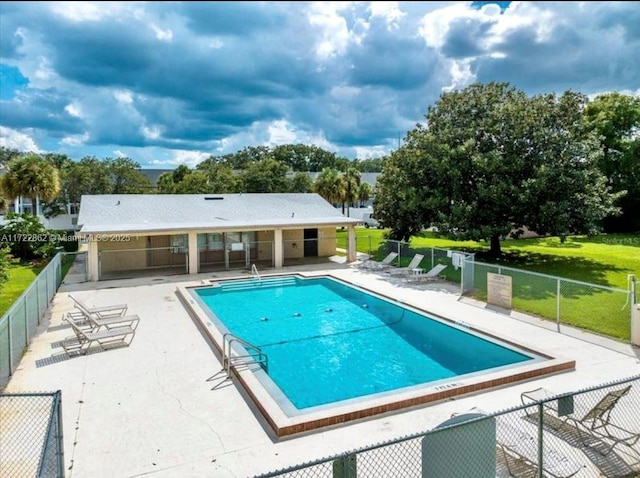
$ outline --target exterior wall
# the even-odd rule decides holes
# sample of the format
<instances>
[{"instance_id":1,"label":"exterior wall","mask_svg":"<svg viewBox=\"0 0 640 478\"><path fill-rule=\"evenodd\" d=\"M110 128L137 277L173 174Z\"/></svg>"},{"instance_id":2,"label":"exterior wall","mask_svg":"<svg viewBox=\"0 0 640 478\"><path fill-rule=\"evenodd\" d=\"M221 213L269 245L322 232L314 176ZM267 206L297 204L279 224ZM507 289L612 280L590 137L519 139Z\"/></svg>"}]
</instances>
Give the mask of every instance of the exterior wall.
<instances>
[{"instance_id":1,"label":"exterior wall","mask_svg":"<svg viewBox=\"0 0 640 478\"><path fill-rule=\"evenodd\" d=\"M130 241L110 241L98 242L98 251L100 254L100 268L101 272L132 270L143 269L147 267L147 254L146 250L147 244L147 236L137 236L130 235ZM104 251L122 251L125 250L135 250L135 251L116 253L101 253Z\"/></svg>"},{"instance_id":2,"label":"exterior wall","mask_svg":"<svg viewBox=\"0 0 640 478\"><path fill-rule=\"evenodd\" d=\"M304 258L304 231L300 228L295 230L283 230L283 255L284 259L300 258Z\"/></svg>"},{"instance_id":3,"label":"exterior wall","mask_svg":"<svg viewBox=\"0 0 640 478\"><path fill-rule=\"evenodd\" d=\"M274 255L273 245L274 239L274 230L268 231L256 231L256 235L255 235L257 243L255 246L257 252L256 259L259 260L268 260L273 259Z\"/></svg>"},{"instance_id":4,"label":"exterior wall","mask_svg":"<svg viewBox=\"0 0 640 478\"><path fill-rule=\"evenodd\" d=\"M75 230L77 225L78 214L63 214L47 219L42 216L40 218L44 225L49 229L69 231Z\"/></svg>"},{"instance_id":5,"label":"exterior wall","mask_svg":"<svg viewBox=\"0 0 640 478\"><path fill-rule=\"evenodd\" d=\"M318 257L327 257L335 255L336 251L336 227L328 227L324 228L318 228Z\"/></svg>"}]
</instances>

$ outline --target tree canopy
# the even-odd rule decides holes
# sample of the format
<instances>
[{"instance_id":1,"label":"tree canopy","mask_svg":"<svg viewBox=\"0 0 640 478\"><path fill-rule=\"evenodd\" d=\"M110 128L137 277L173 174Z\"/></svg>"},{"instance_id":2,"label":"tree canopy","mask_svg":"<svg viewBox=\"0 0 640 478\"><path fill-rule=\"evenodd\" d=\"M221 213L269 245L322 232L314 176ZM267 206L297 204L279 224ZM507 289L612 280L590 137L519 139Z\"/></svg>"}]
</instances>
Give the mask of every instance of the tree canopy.
<instances>
[{"instance_id":1,"label":"tree canopy","mask_svg":"<svg viewBox=\"0 0 640 478\"><path fill-rule=\"evenodd\" d=\"M640 163L640 98L621 94L616 92L598 96L587 105L584 112L586 127L598 135L603 154L599 159L598 166L608 179L608 183L614 192L626 192L618 201L622 213L618 216L611 216L604 219L604 229L609 232L631 232L640 231Z\"/></svg>"},{"instance_id":2,"label":"tree canopy","mask_svg":"<svg viewBox=\"0 0 640 478\"><path fill-rule=\"evenodd\" d=\"M490 241L492 254L500 254L500 239L511 234L517 236L526 227L539 233L563 236L574 233L591 233L596 231L602 218L617 211L613 203L618 197L609 190L605 177L597 167L601 152L597 140L582 127L582 112L588 100L584 95L568 92L558 97L554 94L539 95L531 97L505 83L473 84L462 90L443 94L426 113L427 126L419 125L408 134L404 145L387 158L378 185L374 207L378 219L391 228L392 238L406 240L430 226L452 238Z\"/></svg>"},{"instance_id":3,"label":"tree canopy","mask_svg":"<svg viewBox=\"0 0 640 478\"><path fill-rule=\"evenodd\" d=\"M31 153L12 159L7 166L7 173L1 178L3 193L12 198L20 196L30 198L33 205L33 214L36 214L35 206L36 202L36 198L46 201L53 200L58 194L60 190L60 179L58 171L54 165L36 154Z\"/></svg>"}]
</instances>

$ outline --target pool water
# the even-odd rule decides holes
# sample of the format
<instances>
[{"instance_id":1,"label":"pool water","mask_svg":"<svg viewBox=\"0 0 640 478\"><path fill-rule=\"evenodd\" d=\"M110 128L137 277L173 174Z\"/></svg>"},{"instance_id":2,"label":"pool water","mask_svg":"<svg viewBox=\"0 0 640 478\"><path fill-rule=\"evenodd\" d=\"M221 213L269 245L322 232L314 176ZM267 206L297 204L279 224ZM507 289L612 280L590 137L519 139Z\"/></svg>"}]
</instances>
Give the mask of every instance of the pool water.
<instances>
[{"instance_id":1,"label":"pool water","mask_svg":"<svg viewBox=\"0 0 640 478\"><path fill-rule=\"evenodd\" d=\"M202 302L210 309L222 328L234 335L259 347L268 356L268 375L298 410L413 386L533 360L532 356L506 345L481 337L475 333L414 311L399 304L329 278L304 278L290 277L286 279L233 282L220 286L195 289Z\"/></svg>"}]
</instances>

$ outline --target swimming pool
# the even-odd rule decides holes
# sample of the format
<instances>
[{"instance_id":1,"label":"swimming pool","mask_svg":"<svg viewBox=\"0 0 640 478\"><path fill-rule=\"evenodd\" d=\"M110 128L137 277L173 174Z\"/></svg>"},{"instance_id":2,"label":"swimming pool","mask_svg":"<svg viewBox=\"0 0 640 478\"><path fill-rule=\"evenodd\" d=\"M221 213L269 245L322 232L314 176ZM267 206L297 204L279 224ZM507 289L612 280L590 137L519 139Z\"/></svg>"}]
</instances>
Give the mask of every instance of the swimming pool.
<instances>
[{"instance_id":1,"label":"swimming pool","mask_svg":"<svg viewBox=\"0 0 640 478\"><path fill-rule=\"evenodd\" d=\"M330 277L279 276L260 280L239 280L219 282L214 286L190 288L188 302L197 308L207 330L218 337L213 341L221 350L225 338L234 337L257 348L235 349L237 354L257 356L256 349L268 359L264 367L250 367L250 373L235 373L279 436L443 398L457 389L458 394L479 389L477 377L486 375L495 381L496 374L518 367L530 370L532 365L548 361L550 357L483 335L463 324L456 324ZM274 415L285 417L285 426L278 422ZM280 411L273 414L273 404Z\"/></svg>"}]
</instances>

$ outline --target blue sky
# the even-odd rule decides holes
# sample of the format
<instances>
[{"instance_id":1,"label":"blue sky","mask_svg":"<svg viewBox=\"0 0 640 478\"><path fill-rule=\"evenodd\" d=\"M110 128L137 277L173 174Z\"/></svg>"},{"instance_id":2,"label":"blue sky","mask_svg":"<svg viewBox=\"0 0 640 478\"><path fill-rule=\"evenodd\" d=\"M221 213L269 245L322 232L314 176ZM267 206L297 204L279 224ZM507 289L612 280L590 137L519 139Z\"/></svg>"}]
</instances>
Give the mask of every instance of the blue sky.
<instances>
[{"instance_id":1,"label":"blue sky","mask_svg":"<svg viewBox=\"0 0 640 478\"><path fill-rule=\"evenodd\" d=\"M397 147L399 138L424 119L424 114L442 93L476 82L505 81L531 94L573 90L590 95L613 91L640 95L640 2L119 2L0 2L0 146L32 151L65 153L75 160L91 154L99 158L128 156L145 167L170 168L180 164L194 165L208 156L234 152L247 146L311 143L349 158L378 157Z\"/></svg>"}]
</instances>

